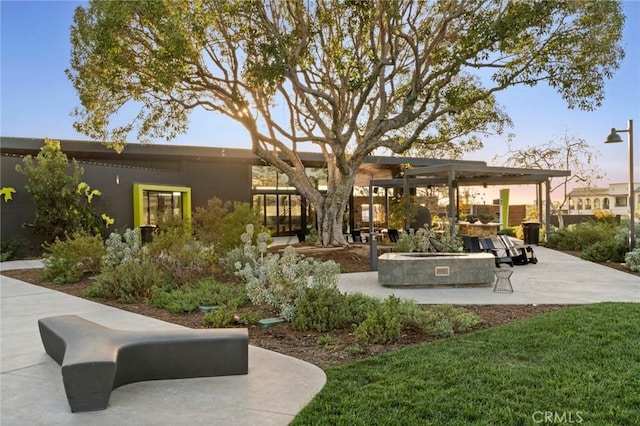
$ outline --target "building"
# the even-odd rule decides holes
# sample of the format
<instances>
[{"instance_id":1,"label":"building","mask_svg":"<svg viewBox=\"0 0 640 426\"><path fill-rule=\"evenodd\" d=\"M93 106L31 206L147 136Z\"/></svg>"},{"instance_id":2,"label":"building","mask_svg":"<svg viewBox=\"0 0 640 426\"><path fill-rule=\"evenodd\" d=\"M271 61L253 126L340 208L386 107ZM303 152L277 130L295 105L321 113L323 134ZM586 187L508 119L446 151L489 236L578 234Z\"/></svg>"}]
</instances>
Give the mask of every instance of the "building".
<instances>
[{"instance_id":1,"label":"building","mask_svg":"<svg viewBox=\"0 0 640 426\"><path fill-rule=\"evenodd\" d=\"M84 170L83 181L102 192L97 207L115 220L115 228L120 230L145 225L156 225L162 216L190 217L192 210L214 197L224 200L247 202L262 212L264 223L274 235L293 235L314 226L315 215L312 206L301 197L285 175L265 164L249 150L230 148L130 144L119 154L97 142L61 140L61 149L69 159L75 159ZM29 238L29 232L21 226L32 219L28 215L34 210L29 194L23 189L27 179L14 168L27 155L36 156L44 144L44 139L0 137L1 169L1 186L16 189L9 202L2 202L1 219L2 238ZM452 162L448 160L370 156L361 166L350 201L346 229L367 226L369 221L369 206L368 185L371 178L392 178L401 175L404 165L408 163L415 167L427 166ZM323 157L318 153L300 153L308 174L314 178L319 189L326 188L327 180ZM375 196L375 210L371 218L382 226L386 216L384 193Z\"/></svg>"},{"instance_id":2,"label":"building","mask_svg":"<svg viewBox=\"0 0 640 426\"><path fill-rule=\"evenodd\" d=\"M606 187L598 187L576 188L572 190L569 194L567 214L572 215L592 215L598 212L606 212L613 215L628 216L629 212L628 201L628 183L613 183ZM634 189L636 208L636 212L640 211L640 184L636 183Z\"/></svg>"},{"instance_id":3,"label":"building","mask_svg":"<svg viewBox=\"0 0 640 426\"><path fill-rule=\"evenodd\" d=\"M61 149L69 159L75 159L84 169L83 179L93 188L102 191L95 209L115 219L114 230L158 224L159 219L166 216L189 218L193 210L215 197L225 200L247 202L261 212L264 224L274 236L306 233L315 227L315 213L312 206L297 191L286 175L265 164L249 150L232 148L130 144L119 154L97 142L61 140ZM345 215L344 232L372 227L388 229L393 207L389 201L410 192L413 203L432 211L427 217L437 214L437 199L433 195L434 186L448 188L450 202L447 216L455 222L455 201L451 194L457 194L458 186L483 184L504 185L511 183L539 184L558 173L564 175L569 171L548 171L489 167L482 161L458 161L422 158L369 156L359 169ZM32 220L33 204L29 194L23 189L27 179L14 168L27 155L36 156L44 144L44 139L0 137L1 170L1 186L15 189L10 201L2 200L0 213L2 239L14 238L33 239L22 225ZM323 156L318 153L300 153L301 159L321 192L327 188L327 176ZM412 179L410 184L402 180L407 167L424 175L421 179ZM425 223L411 223L412 228Z\"/></svg>"}]
</instances>

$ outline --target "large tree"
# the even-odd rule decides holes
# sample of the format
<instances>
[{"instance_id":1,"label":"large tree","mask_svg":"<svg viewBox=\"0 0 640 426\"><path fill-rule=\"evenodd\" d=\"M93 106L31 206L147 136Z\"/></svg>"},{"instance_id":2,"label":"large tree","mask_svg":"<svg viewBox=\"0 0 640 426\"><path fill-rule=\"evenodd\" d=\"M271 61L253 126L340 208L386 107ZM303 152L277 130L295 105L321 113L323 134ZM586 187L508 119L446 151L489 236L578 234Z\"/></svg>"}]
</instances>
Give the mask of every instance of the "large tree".
<instances>
[{"instance_id":1,"label":"large tree","mask_svg":"<svg viewBox=\"0 0 640 426\"><path fill-rule=\"evenodd\" d=\"M230 117L248 130L254 153L286 174L317 211L321 244L344 244L342 229L343 214L359 165L379 147L400 155L415 146L437 149L448 146L477 146L482 132L500 132L509 119L494 98L495 93L516 85L534 86L542 81L556 89L571 108L592 109L602 102L604 81L616 70L624 53L619 45L624 19L618 1L405 0L223 0L153 1L91 1L88 7L77 8L71 32L72 58L68 75L79 95L82 106L75 111L77 130L97 140L109 141L120 148L129 136L143 142L163 137L168 140L187 129L189 112L198 107ZM328 190L322 194L308 177L297 153L313 146L324 155L328 172ZM123 109L137 108L131 119L117 113Z\"/></svg>"}]
</instances>

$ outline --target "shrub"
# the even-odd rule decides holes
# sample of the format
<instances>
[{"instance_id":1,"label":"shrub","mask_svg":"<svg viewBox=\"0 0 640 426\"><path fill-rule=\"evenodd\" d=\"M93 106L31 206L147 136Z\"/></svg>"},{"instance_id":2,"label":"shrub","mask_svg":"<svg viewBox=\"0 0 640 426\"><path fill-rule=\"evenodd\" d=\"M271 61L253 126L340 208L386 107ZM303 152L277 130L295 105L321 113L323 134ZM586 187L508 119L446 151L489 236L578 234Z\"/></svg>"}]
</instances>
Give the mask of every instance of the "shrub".
<instances>
[{"instance_id":1,"label":"shrub","mask_svg":"<svg viewBox=\"0 0 640 426\"><path fill-rule=\"evenodd\" d=\"M343 294L335 287L316 287L308 290L298 303L292 319L292 327L298 330L314 330L322 332L338 328L349 323L351 316L349 303L347 297Z\"/></svg>"},{"instance_id":2,"label":"shrub","mask_svg":"<svg viewBox=\"0 0 640 426\"><path fill-rule=\"evenodd\" d=\"M62 240L72 237L79 233L102 234L107 228L106 222L94 208L92 201L94 197L100 195L100 190L91 190L87 184L81 181L84 171L75 160L70 161L60 148L60 141L45 139L43 147L35 158L30 155L24 157L22 165L17 165L15 170L27 177L25 189L31 196L34 203L34 222L28 225L36 235L42 236L49 241Z\"/></svg>"},{"instance_id":3,"label":"shrub","mask_svg":"<svg viewBox=\"0 0 640 426\"><path fill-rule=\"evenodd\" d=\"M468 330L481 322L480 317L466 309L454 307L450 305L438 305L424 309L413 301L403 301L391 295L377 307L367 311L367 317L356 330L355 334L358 341L365 344L378 343L387 343L398 339L403 329L408 328L416 329L424 334L438 336L450 336L457 332Z\"/></svg>"},{"instance_id":4,"label":"shrub","mask_svg":"<svg viewBox=\"0 0 640 426\"><path fill-rule=\"evenodd\" d=\"M192 239L190 235L181 227L172 227L155 235L153 241L146 246L148 255L173 278L174 283L177 287L194 283L213 274L218 259L214 249L204 245Z\"/></svg>"},{"instance_id":5,"label":"shrub","mask_svg":"<svg viewBox=\"0 0 640 426\"><path fill-rule=\"evenodd\" d=\"M240 246L231 250L225 254L221 262L222 265L225 272L230 273L234 273L237 271L236 264L244 265L252 261L256 256L256 254L252 254L246 253L246 249ZM258 253L257 257L259 257Z\"/></svg>"},{"instance_id":6,"label":"shrub","mask_svg":"<svg viewBox=\"0 0 640 426\"><path fill-rule=\"evenodd\" d=\"M481 318L475 314L465 309L453 307L452 305L436 305L425 309L421 309L419 313L410 317L408 321L411 325L417 328L424 334L436 336L450 336L458 332L468 330L481 322Z\"/></svg>"},{"instance_id":7,"label":"shrub","mask_svg":"<svg viewBox=\"0 0 640 426\"><path fill-rule=\"evenodd\" d=\"M511 237L515 237L515 228L513 227L503 227L505 228L501 228L497 233L499 235L506 235Z\"/></svg>"},{"instance_id":8,"label":"shrub","mask_svg":"<svg viewBox=\"0 0 640 426\"><path fill-rule=\"evenodd\" d=\"M371 296L365 295L361 293L354 293L346 295L346 297L349 308L349 316L348 323L353 324L360 324L365 320L368 312L375 309L379 309L382 303L381 299Z\"/></svg>"},{"instance_id":9,"label":"shrub","mask_svg":"<svg viewBox=\"0 0 640 426\"><path fill-rule=\"evenodd\" d=\"M460 242L456 237L451 237L449 233L436 233L435 230L427 228L420 228L413 233L405 233L401 234L396 244L395 251L400 252L432 252L436 251L431 242L431 238L436 239L446 246L450 248L451 252L459 252Z\"/></svg>"},{"instance_id":10,"label":"shrub","mask_svg":"<svg viewBox=\"0 0 640 426\"><path fill-rule=\"evenodd\" d=\"M64 241L57 239L52 244L46 243L43 246L45 251L43 260L44 268L42 275L42 279L46 281L51 281L58 284L71 283L80 281L84 274L96 274L100 269L100 263L106 249L100 236L78 235Z\"/></svg>"},{"instance_id":11,"label":"shrub","mask_svg":"<svg viewBox=\"0 0 640 426\"><path fill-rule=\"evenodd\" d=\"M144 259L140 261L132 261L121 264L113 268L109 268L96 277L95 283L88 289L86 295L89 297L97 297L109 299L116 299L123 303L133 303L151 296L156 288L162 288L169 285L169 277L149 259Z\"/></svg>"},{"instance_id":12,"label":"shrub","mask_svg":"<svg viewBox=\"0 0 640 426\"><path fill-rule=\"evenodd\" d=\"M626 267L635 272L640 272L640 248L636 248L634 251L626 253L625 257L625 261Z\"/></svg>"},{"instance_id":13,"label":"shrub","mask_svg":"<svg viewBox=\"0 0 640 426\"><path fill-rule=\"evenodd\" d=\"M24 252L28 249L30 245L28 241L24 239L13 237L9 237L11 238L0 240L0 261L5 261L20 258L24 255Z\"/></svg>"},{"instance_id":14,"label":"shrub","mask_svg":"<svg viewBox=\"0 0 640 426\"><path fill-rule=\"evenodd\" d=\"M178 289L170 287L156 290L150 298L149 303L153 306L177 313L194 311L200 306L214 306L218 305L237 306L241 306L247 303L248 299L242 285L224 284L218 282L212 278L208 278L200 281L193 286L184 286Z\"/></svg>"},{"instance_id":15,"label":"shrub","mask_svg":"<svg viewBox=\"0 0 640 426\"><path fill-rule=\"evenodd\" d=\"M205 314L203 318L203 321L206 325L217 328L227 327L234 322L235 315L235 308L231 308L226 306L221 306L221 307Z\"/></svg>"},{"instance_id":16,"label":"shrub","mask_svg":"<svg viewBox=\"0 0 640 426\"><path fill-rule=\"evenodd\" d=\"M254 303L276 311L283 318L288 321L292 319L297 305L304 296L309 288L318 287L335 287L340 270L338 265L334 261L318 262L313 259L297 255L294 248L290 246L286 247L282 256L272 253L266 253L267 247L268 234L260 233L257 237L257 246L253 246L253 225L246 225L247 232L242 235L241 239L244 244L245 255L250 259L246 264L236 263L236 274L246 282L247 293L250 299Z\"/></svg>"},{"instance_id":17,"label":"shrub","mask_svg":"<svg viewBox=\"0 0 640 426\"><path fill-rule=\"evenodd\" d=\"M316 341L318 345L322 347L326 350L335 350L337 346L335 342L335 339L330 335L323 335L318 337Z\"/></svg>"},{"instance_id":18,"label":"shrub","mask_svg":"<svg viewBox=\"0 0 640 426\"><path fill-rule=\"evenodd\" d=\"M619 234L618 226L608 221L591 221L570 225L565 228L559 229L552 235L549 236L547 246L551 248L561 250L582 251L594 244L601 241L606 242L611 240L611 236Z\"/></svg>"},{"instance_id":19,"label":"shrub","mask_svg":"<svg viewBox=\"0 0 640 426\"><path fill-rule=\"evenodd\" d=\"M622 245L615 241L599 241L585 248L582 252L580 257L586 260L596 262L604 262L608 261L619 262L623 261L627 249L626 245Z\"/></svg>"},{"instance_id":20,"label":"shrub","mask_svg":"<svg viewBox=\"0 0 640 426\"><path fill-rule=\"evenodd\" d=\"M369 311L367 317L357 328L355 332L355 336L356 340L364 344L387 343L397 340L401 335L403 323L403 315L401 309L401 303L400 299L394 296L390 296L382 302L380 308Z\"/></svg>"},{"instance_id":21,"label":"shrub","mask_svg":"<svg viewBox=\"0 0 640 426\"><path fill-rule=\"evenodd\" d=\"M248 203L236 202L233 205L233 211L224 217L222 224L222 228L220 232L219 249L221 253L226 253L236 247L243 245L243 241L237 237L243 234L248 224L252 225L255 230L260 230L260 232L268 235L268 231L262 224L262 218L256 210L252 210ZM253 243L257 243L257 234L252 240ZM270 243L270 236L265 242Z\"/></svg>"},{"instance_id":22,"label":"shrub","mask_svg":"<svg viewBox=\"0 0 640 426\"><path fill-rule=\"evenodd\" d=\"M234 203L228 201L224 201L216 197L208 200L206 206L199 206L195 208L192 218L194 234L197 239L203 243L209 245L217 245L221 235L223 218L231 212Z\"/></svg>"},{"instance_id":23,"label":"shrub","mask_svg":"<svg viewBox=\"0 0 640 426\"><path fill-rule=\"evenodd\" d=\"M124 263L139 262L144 255L145 251L142 242L140 228L134 229L126 229L123 234L111 233L105 244L105 253L102 259L102 268L107 269L114 268Z\"/></svg>"},{"instance_id":24,"label":"shrub","mask_svg":"<svg viewBox=\"0 0 640 426\"><path fill-rule=\"evenodd\" d=\"M251 209L248 203L224 201L218 198L213 198L207 201L206 207L197 207L193 215L193 223L194 233L197 239L207 245L213 245L218 252L224 255L235 248L242 245L242 243L239 237L244 231L247 224L252 224L255 229L260 229L262 233L268 231L261 224L261 217L258 212Z\"/></svg>"},{"instance_id":25,"label":"shrub","mask_svg":"<svg viewBox=\"0 0 640 426\"><path fill-rule=\"evenodd\" d=\"M246 325L251 325L256 324L260 321L261 317L260 313L255 311L249 311L251 310L243 312L237 313L234 317L234 321L239 324Z\"/></svg>"}]
</instances>

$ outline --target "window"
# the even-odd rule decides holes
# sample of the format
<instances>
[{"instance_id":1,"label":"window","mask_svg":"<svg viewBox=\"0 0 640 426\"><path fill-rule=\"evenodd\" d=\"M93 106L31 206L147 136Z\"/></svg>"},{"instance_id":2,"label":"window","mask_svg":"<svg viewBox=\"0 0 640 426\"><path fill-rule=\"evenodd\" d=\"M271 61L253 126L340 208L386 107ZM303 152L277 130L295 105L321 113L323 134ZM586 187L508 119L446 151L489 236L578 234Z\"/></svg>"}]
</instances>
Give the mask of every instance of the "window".
<instances>
[{"instance_id":1,"label":"window","mask_svg":"<svg viewBox=\"0 0 640 426\"><path fill-rule=\"evenodd\" d=\"M157 225L160 221L171 218L178 218L190 220L191 216L191 189L187 187L155 185L138 184L134 184L133 204L134 210L134 226L137 227L147 225Z\"/></svg>"},{"instance_id":2,"label":"window","mask_svg":"<svg viewBox=\"0 0 640 426\"><path fill-rule=\"evenodd\" d=\"M285 174L280 172L275 168L271 166L252 166L252 189L257 190L295 190L294 185L290 184L288 176Z\"/></svg>"},{"instance_id":3,"label":"window","mask_svg":"<svg viewBox=\"0 0 640 426\"><path fill-rule=\"evenodd\" d=\"M600 200L599 198L595 198L593 204L594 209L600 209Z\"/></svg>"},{"instance_id":4,"label":"window","mask_svg":"<svg viewBox=\"0 0 640 426\"><path fill-rule=\"evenodd\" d=\"M582 210L583 208L583 201L580 197L578 200L577 207L578 210Z\"/></svg>"},{"instance_id":5,"label":"window","mask_svg":"<svg viewBox=\"0 0 640 426\"><path fill-rule=\"evenodd\" d=\"M585 201L585 209L591 209L591 199L589 198L588 197Z\"/></svg>"},{"instance_id":6,"label":"window","mask_svg":"<svg viewBox=\"0 0 640 426\"><path fill-rule=\"evenodd\" d=\"M627 197L626 195L624 196L616 196L615 199L615 207L627 207Z\"/></svg>"},{"instance_id":7,"label":"window","mask_svg":"<svg viewBox=\"0 0 640 426\"><path fill-rule=\"evenodd\" d=\"M603 209L609 209L610 207L610 205L609 198L604 198L603 201Z\"/></svg>"}]
</instances>

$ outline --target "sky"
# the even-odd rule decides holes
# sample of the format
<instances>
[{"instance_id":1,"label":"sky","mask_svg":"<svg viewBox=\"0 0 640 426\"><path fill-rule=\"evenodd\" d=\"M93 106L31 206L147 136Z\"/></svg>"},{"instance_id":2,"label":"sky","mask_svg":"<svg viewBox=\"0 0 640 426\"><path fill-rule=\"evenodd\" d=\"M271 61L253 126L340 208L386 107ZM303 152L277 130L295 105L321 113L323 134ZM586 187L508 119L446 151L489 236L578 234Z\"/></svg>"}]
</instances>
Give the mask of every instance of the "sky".
<instances>
[{"instance_id":1,"label":"sky","mask_svg":"<svg viewBox=\"0 0 640 426\"><path fill-rule=\"evenodd\" d=\"M63 71L70 66L70 28L75 7L87 3L75 1L14 1L0 0L0 132L1 136L86 140L87 137L73 130L71 112L79 103L75 90ZM599 165L606 178L596 183L602 186L617 182L627 182L629 163L627 135L621 134L625 143L603 145L612 127L621 130L627 129L627 121L633 118L635 134L640 136L640 0L623 1L623 10L627 18L622 43L627 55L614 77L606 83L604 104L593 112L569 110L566 104L554 90L544 85L511 88L497 96L514 123L505 133L513 133L512 148L518 149L545 144L552 140L558 141L566 134L572 137L584 139L598 155ZM179 136L169 143L181 145L250 148L249 136L242 127L226 117L201 111L191 114L189 132ZM489 165L503 166L501 162L494 162L494 156L505 153L507 148L506 135L487 137L484 149L465 155L464 159L486 161ZM512 202L532 203L535 198L535 187L512 188ZM488 203L495 198L499 188L478 189L478 198ZM634 143L635 159L640 158L640 138L636 137ZM640 162L634 159L636 171L635 181L639 182Z\"/></svg>"}]
</instances>

